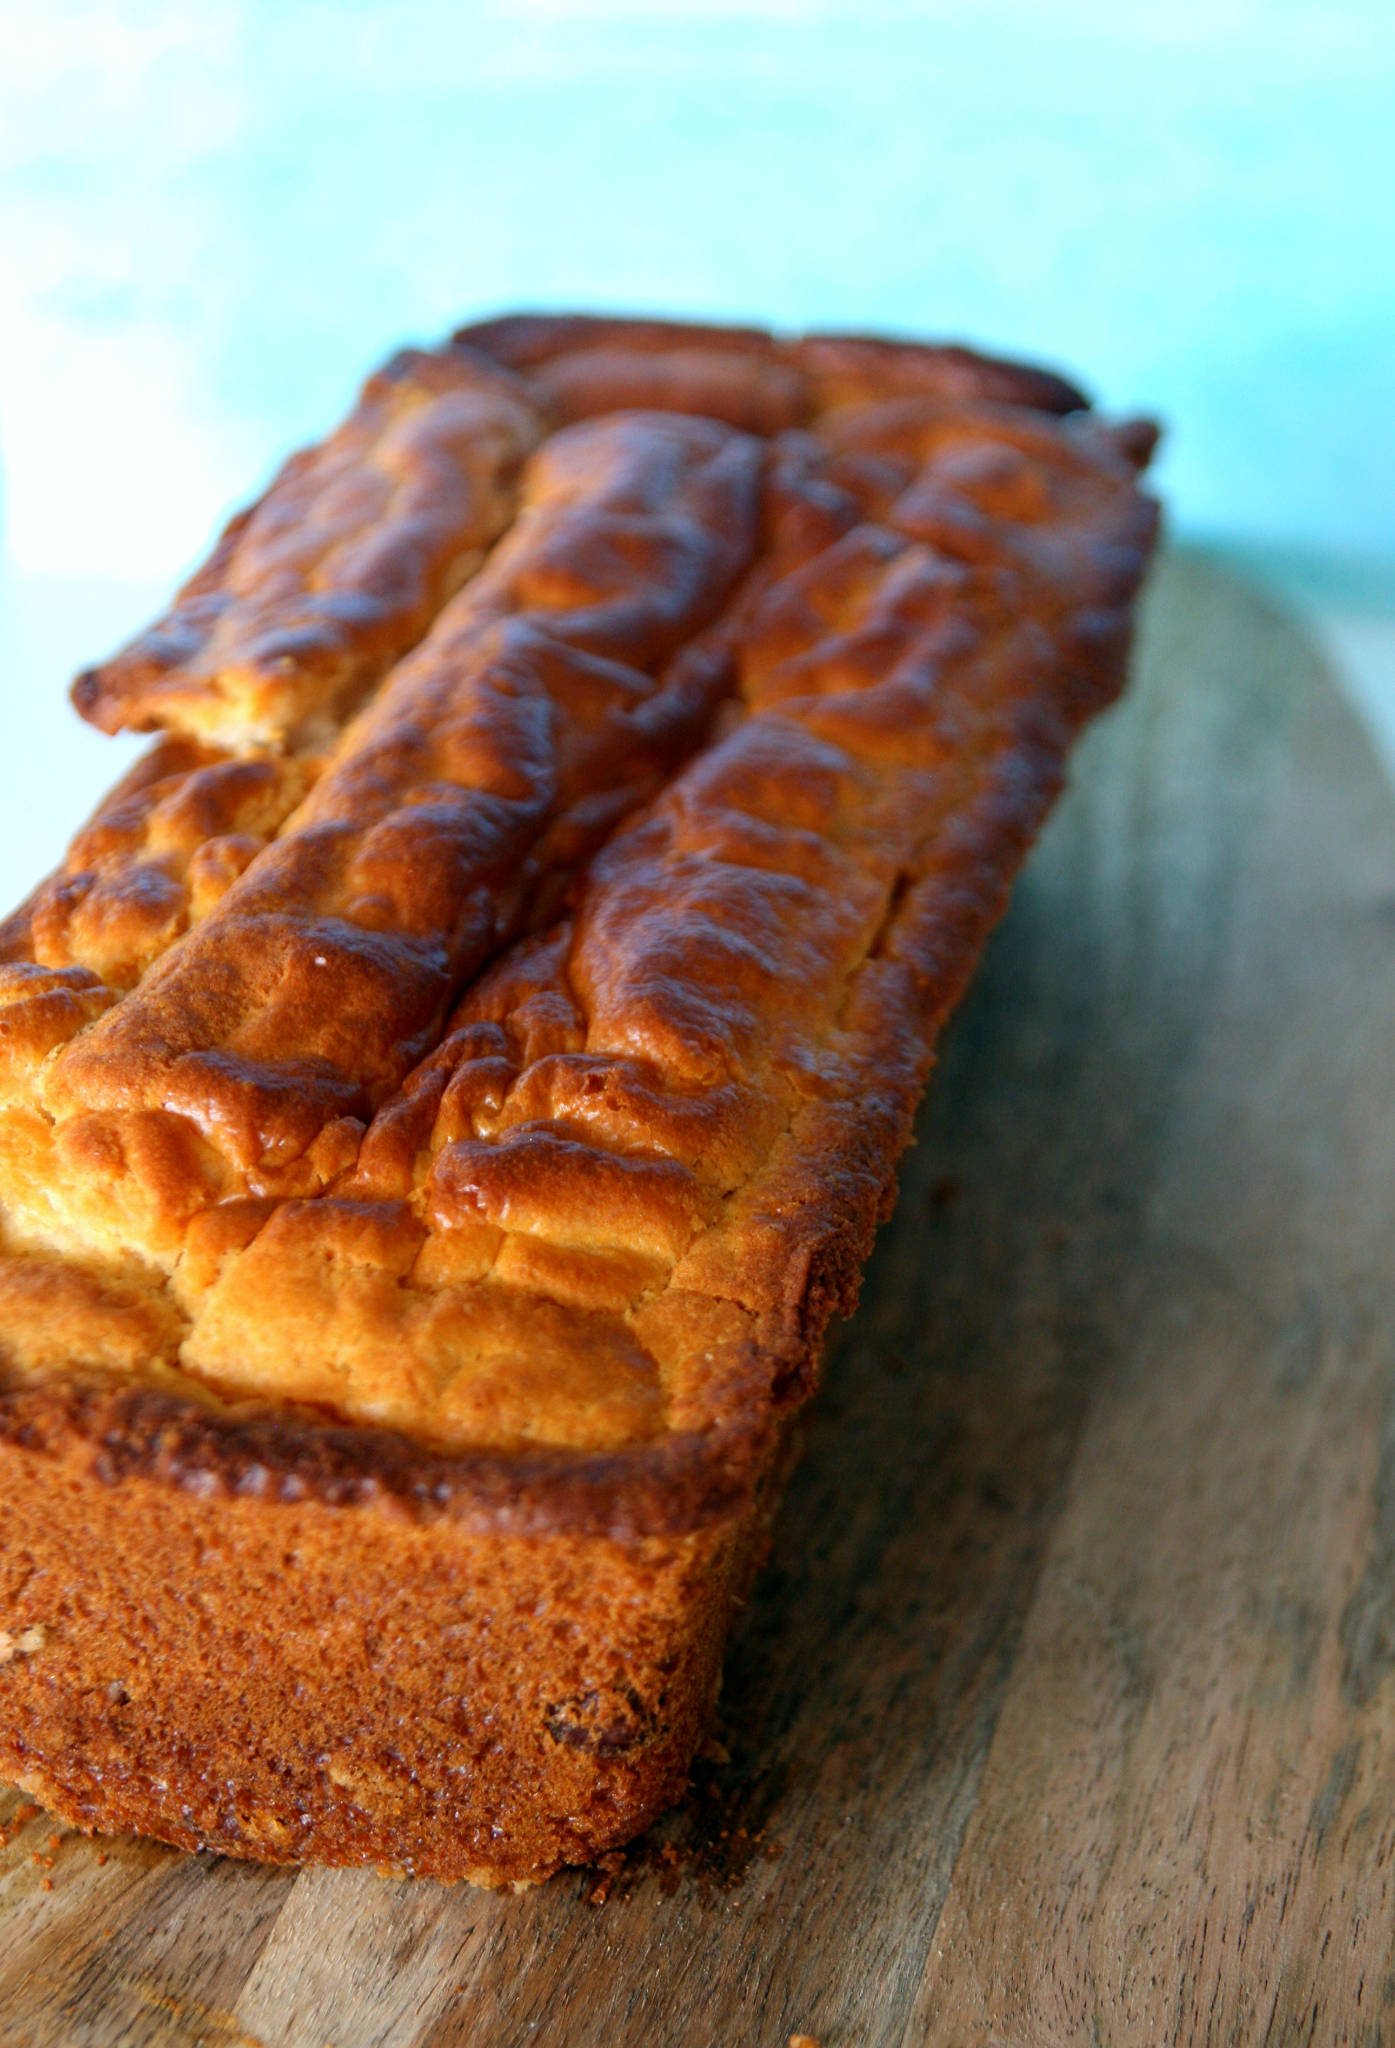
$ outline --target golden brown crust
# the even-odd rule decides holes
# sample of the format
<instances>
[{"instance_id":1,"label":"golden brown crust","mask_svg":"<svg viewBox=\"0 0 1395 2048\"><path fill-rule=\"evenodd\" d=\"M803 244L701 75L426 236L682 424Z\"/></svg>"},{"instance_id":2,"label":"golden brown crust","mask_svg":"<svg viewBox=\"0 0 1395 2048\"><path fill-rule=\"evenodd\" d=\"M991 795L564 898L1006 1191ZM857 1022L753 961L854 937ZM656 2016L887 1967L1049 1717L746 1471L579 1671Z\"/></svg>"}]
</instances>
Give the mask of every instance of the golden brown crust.
<instances>
[{"instance_id":1,"label":"golden brown crust","mask_svg":"<svg viewBox=\"0 0 1395 2048\"><path fill-rule=\"evenodd\" d=\"M315 759L267 754L239 756L177 734L163 737L113 790L72 843L61 868L41 885L7 927L9 947L0 946L0 962L29 959L50 968L82 967L115 992L132 988L172 943L213 908L313 787Z\"/></svg>"},{"instance_id":2,"label":"golden brown crust","mask_svg":"<svg viewBox=\"0 0 1395 2048\"><path fill-rule=\"evenodd\" d=\"M718 1524L687 1537L630 1540L503 1532L396 1514L389 1506L177 1488L51 1432L42 1443L0 1436L0 1485L6 1542L0 1554L0 1612L35 1616L15 1636L26 1648L0 1667L0 1771L87 1829L136 1828L178 1843L275 1861L363 1862L491 1884L524 1882L618 1844L679 1795L715 1689L726 1618L759 1525Z\"/></svg>"},{"instance_id":3,"label":"golden brown crust","mask_svg":"<svg viewBox=\"0 0 1395 2048\"><path fill-rule=\"evenodd\" d=\"M486 571L442 613L424 645L398 667L285 830L257 856L212 913L174 946L96 1032L86 1032L44 1072L38 1104L53 1120L54 1175L71 1185L77 1239L167 1259L197 1209L245 1194L313 1192L354 1140L329 1126L369 1114L437 1035L451 993L532 914L540 891L657 783L676 755L699 738L724 680L721 659L699 637L752 559L758 536L760 448L711 422L629 414L582 425L553 438L527 471L519 522Z\"/></svg>"},{"instance_id":4,"label":"golden brown crust","mask_svg":"<svg viewBox=\"0 0 1395 2048\"><path fill-rule=\"evenodd\" d=\"M457 329L455 340L522 374L535 373L546 366L606 351L641 356L736 357L755 369L777 364L804 381L807 407L820 409L902 395L934 395L960 401L996 401L1063 415L1089 406L1088 397L1070 381L1038 366L990 356L960 345L838 334L814 334L799 340L782 340L763 330L612 316L518 314Z\"/></svg>"},{"instance_id":5,"label":"golden brown crust","mask_svg":"<svg viewBox=\"0 0 1395 2048\"><path fill-rule=\"evenodd\" d=\"M761 329L610 315L517 313L475 323L454 331L453 343L484 353L510 370L525 374L567 355L616 346L638 353L665 354L675 350L720 352L769 360L775 357L777 345L770 334Z\"/></svg>"},{"instance_id":6,"label":"golden brown crust","mask_svg":"<svg viewBox=\"0 0 1395 2048\"><path fill-rule=\"evenodd\" d=\"M86 1824L132 1824L261 1856L373 1857L493 1882L533 1875L624 1838L675 1791L712 1693L729 1603L748 1564L831 1316L847 1312L945 1018L1055 792L1074 730L1117 691L1156 512L1134 485L1151 434L1076 413L1079 394L1045 374L919 346L524 315L466 332L461 360L493 359L558 426L525 470L518 524L323 758L271 745L242 758L186 737L163 741L6 929L0 973L0 1453L56 1586L66 1539L41 1534L43 1500L66 1488L93 1528L178 1586L180 1545L226 1547L245 1576L293 1523L327 1575L376 1550L430 1603L455 1583L454 1628L488 1634L489 1616L544 1597L597 1649L577 1665L525 1645L507 1671L480 1650L464 1683L506 1761L451 1763L451 1740L426 1713L406 1777L356 1748L329 1767L273 1712L246 1729L245 1812L210 1805L225 1691L178 1646L147 1742L91 1699L112 1641L94 1612L47 1667L12 1671L0 1761ZM176 1792L160 1735L175 1710L192 1733ZM127 1504L178 1501L165 1551ZM373 1568L349 1603L365 1628L386 1596ZM256 1631L230 1577L219 1597L226 1626ZM376 1682L347 1649L332 1684ZM98 1786L104 1742L123 1760Z\"/></svg>"},{"instance_id":7,"label":"golden brown crust","mask_svg":"<svg viewBox=\"0 0 1395 2048\"><path fill-rule=\"evenodd\" d=\"M354 413L330 440L290 458L262 498L231 521L208 564L182 588L169 612L113 659L78 676L73 699L84 716L108 731L173 727L229 746L272 746L323 738L423 633L446 598L472 574L512 517L517 473L543 427L525 391L479 357L450 349L433 354L405 350L367 383Z\"/></svg>"},{"instance_id":8,"label":"golden brown crust","mask_svg":"<svg viewBox=\"0 0 1395 2048\"><path fill-rule=\"evenodd\" d=\"M895 396L937 397L952 402L992 402L1033 409L1046 414L1066 415L1089 407L1089 399L1081 389L1054 372L1032 365L986 355L958 344L927 345L883 338L831 334L810 336L795 346L799 364L813 385L818 405L824 410L851 403L874 402Z\"/></svg>"},{"instance_id":9,"label":"golden brown crust","mask_svg":"<svg viewBox=\"0 0 1395 2048\"><path fill-rule=\"evenodd\" d=\"M812 411L809 384L794 366L753 354L707 348L646 350L614 345L574 350L538 366L530 380L556 421L568 422L631 407L652 408L719 420L745 431L766 437L804 424Z\"/></svg>"}]
</instances>

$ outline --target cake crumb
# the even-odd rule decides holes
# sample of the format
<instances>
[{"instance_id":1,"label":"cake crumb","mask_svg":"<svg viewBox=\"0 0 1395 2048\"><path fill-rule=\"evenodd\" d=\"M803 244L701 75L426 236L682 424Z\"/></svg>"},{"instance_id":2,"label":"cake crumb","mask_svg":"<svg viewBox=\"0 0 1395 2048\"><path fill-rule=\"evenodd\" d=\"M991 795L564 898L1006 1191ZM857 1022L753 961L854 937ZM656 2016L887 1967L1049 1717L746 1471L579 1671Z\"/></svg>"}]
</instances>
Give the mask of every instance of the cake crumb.
<instances>
[{"instance_id":1,"label":"cake crumb","mask_svg":"<svg viewBox=\"0 0 1395 2048\"><path fill-rule=\"evenodd\" d=\"M626 1858L623 1851L615 1851L599 1857L594 1867L600 1874L596 1882L588 1894L588 1903L597 1906L605 1904L616 1878L625 1867Z\"/></svg>"},{"instance_id":2,"label":"cake crumb","mask_svg":"<svg viewBox=\"0 0 1395 2048\"><path fill-rule=\"evenodd\" d=\"M788 2048L820 2048L820 2044L816 2038L803 2032L789 2035Z\"/></svg>"},{"instance_id":3,"label":"cake crumb","mask_svg":"<svg viewBox=\"0 0 1395 2048\"><path fill-rule=\"evenodd\" d=\"M45 1641L45 1629L39 1625L33 1625L16 1634L0 1628L0 1666L6 1665L17 1657L31 1655L43 1648Z\"/></svg>"}]
</instances>

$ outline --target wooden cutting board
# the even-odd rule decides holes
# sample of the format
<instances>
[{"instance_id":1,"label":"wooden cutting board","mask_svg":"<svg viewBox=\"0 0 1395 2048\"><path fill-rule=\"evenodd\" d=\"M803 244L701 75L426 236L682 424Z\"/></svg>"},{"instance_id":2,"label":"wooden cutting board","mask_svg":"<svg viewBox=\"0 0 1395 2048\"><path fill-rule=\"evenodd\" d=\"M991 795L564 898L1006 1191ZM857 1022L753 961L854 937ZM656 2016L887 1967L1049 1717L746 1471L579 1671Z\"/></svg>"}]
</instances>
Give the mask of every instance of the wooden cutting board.
<instances>
[{"instance_id":1,"label":"wooden cutting board","mask_svg":"<svg viewBox=\"0 0 1395 2048\"><path fill-rule=\"evenodd\" d=\"M517 1898L342 1872L278 1872L125 1840L97 1845L0 1801L0 2040L30 2048L207 2043L209 2048L592 2048L782 2048L796 2031L834 2048L1395 2041L1395 803L1352 716L1295 626L1203 559L1176 555L1156 575L1131 699L1088 738L1063 803L955 1026L857 1315L840 1340L768 1567L729 1658L721 1730L730 1758L703 1766L694 1800L616 1873L569 1874Z\"/></svg>"}]
</instances>

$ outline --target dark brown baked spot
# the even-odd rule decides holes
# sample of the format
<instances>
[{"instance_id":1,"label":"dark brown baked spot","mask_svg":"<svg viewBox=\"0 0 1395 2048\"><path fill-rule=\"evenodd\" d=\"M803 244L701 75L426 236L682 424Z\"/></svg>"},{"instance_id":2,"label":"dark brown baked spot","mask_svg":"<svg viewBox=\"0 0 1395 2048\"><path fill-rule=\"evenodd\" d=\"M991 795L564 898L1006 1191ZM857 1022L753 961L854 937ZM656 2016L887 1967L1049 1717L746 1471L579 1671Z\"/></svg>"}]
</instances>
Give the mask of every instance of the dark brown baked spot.
<instances>
[{"instance_id":1,"label":"dark brown baked spot","mask_svg":"<svg viewBox=\"0 0 1395 2048\"><path fill-rule=\"evenodd\" d=\"M543 1717L549 1735L558 1743L601 1756L624 1754L655 1738L658 1733L638 1694L632 1688L599 1687L547 1706Z\"/></svg>"}]
</instances>

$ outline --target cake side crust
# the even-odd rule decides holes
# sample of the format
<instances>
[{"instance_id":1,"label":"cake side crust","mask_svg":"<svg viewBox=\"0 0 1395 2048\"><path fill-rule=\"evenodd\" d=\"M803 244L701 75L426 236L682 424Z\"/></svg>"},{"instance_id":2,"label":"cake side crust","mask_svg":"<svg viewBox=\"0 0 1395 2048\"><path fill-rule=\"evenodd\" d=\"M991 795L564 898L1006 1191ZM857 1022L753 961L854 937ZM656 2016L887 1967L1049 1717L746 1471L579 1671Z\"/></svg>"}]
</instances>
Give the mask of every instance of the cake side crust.
<instances>
[{"instance_id":1,"label":"cake side crust","mask_svg":"<svg viewBox=\"0 0 1395 2048\"><path fill-rule=\"evenodd\" d=\"M690 1536L621 1542L602 1536L482 1536L446 1519L417 1523L383 1499L347 1506L250 1499L170 1487L156 1478L103 1478L75 1444L43 1454L9 1441L0 1451L0 1774L86 1832L139 1831L178 1846L283 1863L377 1864L413 1874L494 1886L532 1882L625 1842L680 1796L711 1711L733 1594L748 1572L766 1519L759 1508Z\"/></svg>"}]
</instances>

